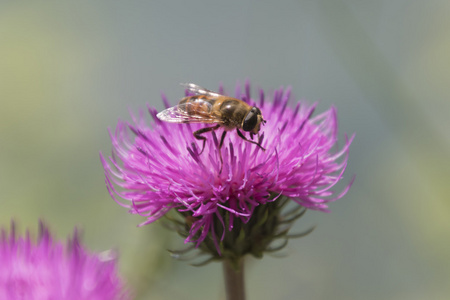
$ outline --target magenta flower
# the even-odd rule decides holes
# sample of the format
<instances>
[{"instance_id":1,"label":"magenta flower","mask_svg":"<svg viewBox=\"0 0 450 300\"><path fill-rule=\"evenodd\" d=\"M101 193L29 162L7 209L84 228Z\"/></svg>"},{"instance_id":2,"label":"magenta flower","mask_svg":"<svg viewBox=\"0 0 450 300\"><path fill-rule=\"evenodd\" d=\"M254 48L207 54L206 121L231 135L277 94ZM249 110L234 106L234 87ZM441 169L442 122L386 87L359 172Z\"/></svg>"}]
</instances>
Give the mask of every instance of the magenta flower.
<instances>
[{"instance_id":1,"label":"magenta flower","mask_svg":"<svg viewBox=\"0 0 450 300\"><path fill-rule=\"evenodd\" d=\"M73 237L65 246L60 242L54 242L47 228L40 222L40 236L36 244L32 241L28 232L25 237L16 237L14 224L13 222L9 236L3 228L1 232L0 243L0 299L16 300L20 299L39 300L84 300L128 299L123 288L123 284L117 274L115 260L88 253L80 244L79 233L75 230Z\"/></svg>"},{"instance_id":2,"label":"magenta flower","mask_svg":"<svg viewBox=\"0 0 450 300\"><path fill-rule=\"evenodd\" d=\"M142 215L148 219L140 225L151 223L163 216L171 209L176 209L186 218L189 232L185 242L196 241L198 246L207 238L213 242L217 250L223 249L221 244L227 232L235 228L237 223L248 224L257 208L286 197L306 208L321 211L328 211L328 203L342 197L348 190L353 180L339 193L331 189L342 179L347 165L348 150L353 138L346 138L342 148L337 151L338 131L336 110L333 106L326 112L313 116L316 104L310 105L300 102L289 105L290 89L275 90L271 101L267 101L261 89L258 101L250 97L250 87L247 82L243 95L238 87L234 96L260 108L267 123L261 127L263 152L257 145L249 143L238 137L235 131L229 132L222 147L223 171L221 167L218 147L221 131L204 134L207 140L203 153L199 155L203 143L194 138L192 133L209 124L175 124L163 122L156 118L157 111L151 107L147 107L151 117L149 125L141 110L138 117L132 116L133 124L122 121L118 122L115 132L111 134L113 153L108 162L101 154L101 160L105 170L107 186L111 196L121 205L129 209L130 213ZM165 105L170 106L163 95ZM125 200L120 202L116 195Z\"/></svg>"}]
</instances>

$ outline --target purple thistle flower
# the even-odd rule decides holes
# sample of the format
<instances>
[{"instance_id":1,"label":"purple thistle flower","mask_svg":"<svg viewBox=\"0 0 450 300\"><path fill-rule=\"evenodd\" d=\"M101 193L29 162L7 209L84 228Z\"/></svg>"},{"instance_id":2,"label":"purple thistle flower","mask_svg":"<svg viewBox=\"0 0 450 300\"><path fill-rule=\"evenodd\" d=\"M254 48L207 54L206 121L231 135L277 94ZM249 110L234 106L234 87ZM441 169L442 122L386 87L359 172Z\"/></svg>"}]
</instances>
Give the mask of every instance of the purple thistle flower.
<instances>
[{"instance_id":1,"label":"purple thistle flower","mask_svg":"<svg viewBox=\"0 0 450 300\"><path fill-rule=\"evenodd\" d=\"M185 242L196 241L198 247L209 234L217 250L227 231L231 231L238 221L247 224L258 207L273 202L281 196L289 198L305 208L328 212L327 203L341 198L349 190L354 178L339 194L331 189L342 179L347 165L349 147L354 137L345 138L345 143L340 150L336 150L338 130L336 110L333 106L326 112L313 116L316 104L310 105L298 102L293 108L288 105L291 91L281 88L274 92L272 101L266 101L264 92L260 89L258 101L250 97L250 86L247 81L243 95L238 85L235 97L260 108L267 123L261 127L261 144L267 151L262 151L258 146L244 141L233 130L228 134L222 147L223 167L222 172L218 149L221 130L203 135L208 139L202 155L198 155L203 144L193 137L193 132L209 124L175 124L163 122L156 118L157 110L148 106L148 111L151 116L149 125L141 110L138 117L132 115L133 124L119 120L114 134L110 132L113 146L113 154L108 161L100 154L105 171L108 190L117 203L128 208L130 213L142 215L148 219L140 225L151 223L163 216L173 207L188 219L189 233ZM170 106L163 94L164 105ZM116 195L125 200L121 202Z\"/></svg>"},{"instance_id":2,"label":"purple thistle flower","mask_svg":"<svg viewBox=\"0 0 450 300\"><path fill-rule=\"evenodd\" d=\"M65 246L60 242L54 242L47 228L40 222L40 232L38 241L35 243L31 240L29 232L23 237L16 237L15 224L12 223L9 237L4 229L1 230L0 243L0 299L8 299L12 300L21 299L39 300L76 299L102 300L111 299L129 299L124 290L122 282L117 275L116 264L114 259L88 253L81 245L78 233L75 229L73 237Z\"/></svg>"}]
</instances>

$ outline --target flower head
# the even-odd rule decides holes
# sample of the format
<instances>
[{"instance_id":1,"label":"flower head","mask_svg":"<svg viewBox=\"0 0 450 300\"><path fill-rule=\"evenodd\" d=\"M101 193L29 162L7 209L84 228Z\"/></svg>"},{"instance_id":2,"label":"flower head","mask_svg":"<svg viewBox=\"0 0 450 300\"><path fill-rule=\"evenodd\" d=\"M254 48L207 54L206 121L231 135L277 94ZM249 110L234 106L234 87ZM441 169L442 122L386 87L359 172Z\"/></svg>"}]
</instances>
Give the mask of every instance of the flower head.
<instances>
[{"instance_id":1,"label":"flower head","mask_svg":"<svg viewBox=\"0 0 450 300\"><path fill-rule=\"evenodd\" d=\"M115 260L102 258L98 255L90 254L80 245L79 235L75 229L73 237L65 246L60 242L54 242L47 228L41 222L40 227L40 236L36 244L31 240L29 232L25 237L16 237L14 222L9 235L2 228L0 239L0 299L30 299L34 300L65 299L87 299L91 300L122 299L128 299L123 289L123 285L117 274Z\"/></svg>"},{"instance_id":2,"label":"flower head","mask_svg":"<svg viewBox=\"0 0 450 300\"><path fill-rule=\"evenodd\" d=\"M156 117L157 111L151 107L147 107L151 118L146 118L143 111L133 117L133 124L120 120L112 136L113 154L108 160L100 155L105 170L107 187L112 197L120 204L128 208L131 213L139 214L148 218L142 225L155 221L172 209L176 209L188 218L189 230L186 242L197 241L197 246L210 235L218 250L225 234L233 228L237 222L248 223L257 208L274 201L281 196L289 198L306 208L327 212L328 202L341 198L348 190L352 182L338 194L331 188L342 179L346 168L348 151L353 137L346 139L342 149L336 150L338 135L336 110L333 106L326 112L313 116L316 104L310 105L298 102L292 108L289 104L291 90L282 88L274 91L272 101L266 101L264 92L260 89L258 99L250 97L250 86L247 81L244 93L237 87L235 97L260 108L267 123L261 127L260 143L267 151L245 141L232 131L227 135L222 148L223 167L220 162L219 139L222 129L203 135L208 138L204 151L199 154L203 144L193 137L193 132L209 124L175 124L162 122ZM163 95L166 107L170 106ZM120 202L116 195L125 200Z\"/></svg>"}]
</instances>

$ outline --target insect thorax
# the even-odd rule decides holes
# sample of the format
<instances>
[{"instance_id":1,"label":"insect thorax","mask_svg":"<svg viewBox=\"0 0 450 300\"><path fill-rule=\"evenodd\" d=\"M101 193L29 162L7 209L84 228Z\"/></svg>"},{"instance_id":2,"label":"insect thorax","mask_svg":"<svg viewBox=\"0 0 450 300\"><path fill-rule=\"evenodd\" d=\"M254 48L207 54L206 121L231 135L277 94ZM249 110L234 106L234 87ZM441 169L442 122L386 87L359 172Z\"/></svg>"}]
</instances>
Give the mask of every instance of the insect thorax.
<instances>
[{"instance_id":1,"label":"insect thorax","mask_svg":"<svg viewBox=\"0 0 450 300\"><path fill-rule=\"evenodd\" d=\"M225 126L230 128L241 127L242 122L247 114L248 112L248 105L244 102L236 99L230 98L232 99L227 99L222 102L220 108L220 112Z\"/></svg>"}]
</instances>

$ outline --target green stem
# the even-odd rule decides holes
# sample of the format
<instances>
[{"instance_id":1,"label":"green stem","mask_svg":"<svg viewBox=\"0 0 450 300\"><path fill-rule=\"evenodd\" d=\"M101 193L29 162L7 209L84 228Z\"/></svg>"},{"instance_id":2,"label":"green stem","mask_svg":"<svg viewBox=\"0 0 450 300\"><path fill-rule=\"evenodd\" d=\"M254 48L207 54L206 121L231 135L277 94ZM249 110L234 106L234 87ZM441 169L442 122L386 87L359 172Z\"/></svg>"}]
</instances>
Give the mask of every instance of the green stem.
<instances>
[{"instance_id":1,"label":"green stem","mask_svg":"<svg viewBox=\"0 0 450 300\"><path fill-rule=\"evenodd\" d=\"M227 259L223 259L223 267L225 283L226 299L229 300L245 300L244 272L244 261L242 257L237 263L235 263Z\"/></svg>"}]
</instances>

